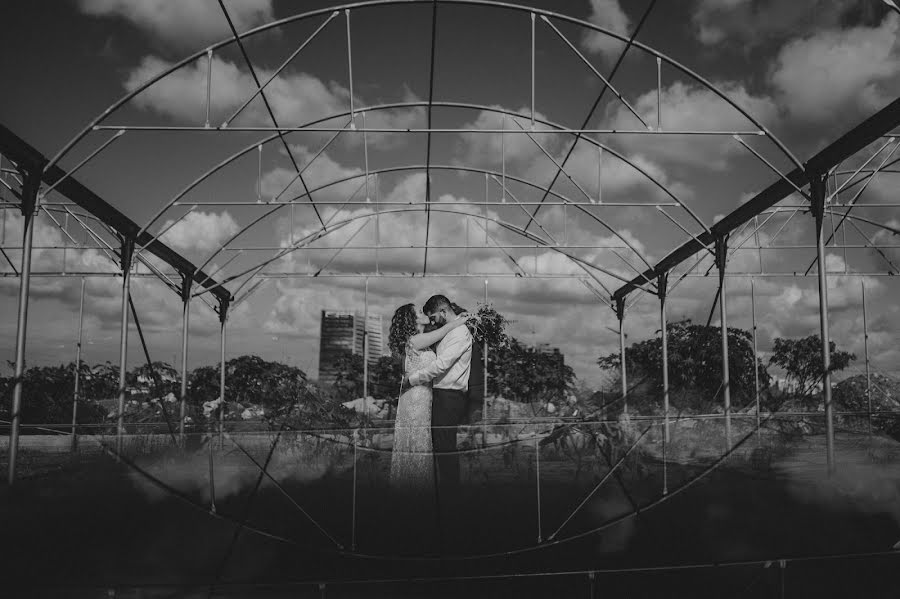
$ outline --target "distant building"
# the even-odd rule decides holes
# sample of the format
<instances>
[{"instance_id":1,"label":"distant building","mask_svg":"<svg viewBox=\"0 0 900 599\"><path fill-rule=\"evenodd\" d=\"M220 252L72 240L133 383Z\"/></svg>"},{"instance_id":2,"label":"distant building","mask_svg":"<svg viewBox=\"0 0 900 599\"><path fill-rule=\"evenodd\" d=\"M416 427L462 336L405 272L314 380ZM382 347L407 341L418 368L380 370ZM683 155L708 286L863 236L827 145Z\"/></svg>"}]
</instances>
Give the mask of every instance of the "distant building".
<instances>
[{"instance_id":1,"label":"distant building","mask_svg":"<svg viewBox=\"0 0 900 599\"><path fill-rule=\"evenodd\" d=\"M564 361L563 353L561 355L560 349L556 347L552 347L547 343L537 343L534 348L536 352L544 354L551 354L558 355L560 360Z\"/></svg>"},{"instance_id":2,"label":"distant building","mask_svg":"<svg viewBox=\"0 0 900 599\"><path fill-rule=\"evenodd\" d=\"M371 367L383 354L383 342L382 319L380 314L368 314L368 325L364 323L366 317L362 314L344 311L322 310L321 318L318 381L325 385L334 385L336 373L335 366L340 353L348 350L357 355L364 355L364 341L367 331L367 361Z\"/></svg>"}]
</instances>

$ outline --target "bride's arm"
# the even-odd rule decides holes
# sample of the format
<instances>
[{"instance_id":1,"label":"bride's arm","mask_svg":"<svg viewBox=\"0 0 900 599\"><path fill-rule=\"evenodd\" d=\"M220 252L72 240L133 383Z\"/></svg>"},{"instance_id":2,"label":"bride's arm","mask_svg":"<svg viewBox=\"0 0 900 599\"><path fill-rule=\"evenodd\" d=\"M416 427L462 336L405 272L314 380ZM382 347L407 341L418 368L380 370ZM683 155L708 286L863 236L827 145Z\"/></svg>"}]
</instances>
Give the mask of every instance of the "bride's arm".
<instances>
[{"instance_id":1,"label":"bride's arm","mask_svg":"<svg viewBox=\"0 0 900 599\"><path fill-rule=\"evenodd\" d=\"M468 314L464 312L459 315L453 320L448 322L438 329L427 333L419 333L410 337L409 341L415 350L420 350L429 347L440 341L452 330L465 324Z\"/></svg>"}]
</instances>

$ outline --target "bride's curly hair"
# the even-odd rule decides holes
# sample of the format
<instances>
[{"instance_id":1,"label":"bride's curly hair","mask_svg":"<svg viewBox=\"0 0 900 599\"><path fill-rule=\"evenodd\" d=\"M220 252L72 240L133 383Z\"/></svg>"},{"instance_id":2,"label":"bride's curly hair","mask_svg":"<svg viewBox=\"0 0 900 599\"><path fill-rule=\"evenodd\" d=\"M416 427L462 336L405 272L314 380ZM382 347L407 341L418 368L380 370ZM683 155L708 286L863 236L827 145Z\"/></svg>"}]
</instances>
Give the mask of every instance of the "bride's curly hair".
<instances>
[{"instance_id":1,"label":"bride's curly hair","mask_svg":"<svg viewBox=\"0 0 900 599\"><path fill-rule=\"evenodd\" d=\"M402 306L395 311L391 321L389 336L389 346L395 358L400 359L404 356L406 344L410 337L414 335L418 332L417 325L417 314L415 304L409 303Z\"/></svg>"}]
</instances>

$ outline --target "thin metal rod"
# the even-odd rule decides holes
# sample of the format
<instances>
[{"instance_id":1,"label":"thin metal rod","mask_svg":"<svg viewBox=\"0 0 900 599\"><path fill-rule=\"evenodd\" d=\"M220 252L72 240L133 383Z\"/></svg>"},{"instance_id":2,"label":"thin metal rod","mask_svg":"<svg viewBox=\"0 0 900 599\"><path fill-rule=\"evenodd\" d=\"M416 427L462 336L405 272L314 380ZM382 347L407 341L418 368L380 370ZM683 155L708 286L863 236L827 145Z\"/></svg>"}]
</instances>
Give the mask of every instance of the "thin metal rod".
<instances>
[{"instance_id":1,"label":"thin metal rod","mask_svg":"<svg viewBox=\"0 0 900 599\"><path fill-rule=\"evenodd\" d=\"M604 84L604 89L609 89L626 107L648 130L653 130L640 115L607 78L603 76L575 45L545 16L542 15L542 19L558 36Z\"/></svg>"},{"instance_id":2,"label":"thin metal rod","mask_svg":"<svg viewBox=\"0 0 900 599\"><path fill-rule=\"evenodd\" d=\"M537 511L536 515L537 525L537 542L539 543L543 542L542 529L541 490L540 449L540 439L535 439L536 484L536 507Z\"/></svg>"},{"instance_id":3,"label":"thin metal rod","mask_svg":"<svg viewBox=\"0 0 900 599\"><path fill-rule=\"evenodd\" d=\"M596 200L597 204L603 204L602 197L602 177L603 155L603 151L604 149L602 145L598 145L598 167L597 190L597 198Z\"/></svg>"},{"instance_id":4,"label":"thin metal rod","mask_svg":"<svg viewBox=\"0 0 900 599\"><path fill-rule=\"evenodd\" d=\"M767 159L743 140L740 135L734 135L733 138L754 155L779 177L785 181L799 193L803 197L807 199L810 198L809 194L804 191L791 180L788 176L783 173Z\"/></svg>"},{"instance_id":5,"label":"thin metal rod","mask_svg":"<svg viewBox=\"0 0 900 599\"><path fill-rule=\"evenodd\" d=\"M213 442L213 431L211 427L208 434L208 477L210 497L210 506L209 511L213 514L217 514L216 504L215 481L214 473Z\"/></svg>"},{"instance_id":6,"label":"thin metal rod","mask_svg":"<svg viewBox=\"0 0 900 599\"><path fill-rule=\"evenodd\" d=\"M351 532L351 550L355 551L357 546L356 541L356 536L357 528L356 524L357 508L357 468L358 444L354 435L353 452L352 485L352 497Z\"/></svg>"},{"instance_id":7,"label":"thin metal rod","mask_svg":"<svg viewBox=\"0 0 900 599\"><path fill-rule=\"evenodd\" d=\"M183 306L182 323L181 378L180 392L179 431L180 442L184 447L185 439L185 420L187 412L188 370L187 366L190 319L191 278L185 277L183 281L182 292L182 302Z\"/></svg>"},{"instance_id":8,"label":"thin metal rod","mask_svg":"<svg viewBox=\"0 0 900 599\"><path fill-rule=\"evenodd\" d=\"M319 133L338 132L344 129L336 126L312 126L308 125L292 126L248 126L208 129L197 126L145 126L123 125L103 125L93 128L97 131L169 132L176 133L205 132L210 134L223 133L238 133L257 132L281 133L302 132ZM551 130L543 131L537 128L534 133L543 135L560 134L581 136L590 135L712 136L717 137L754 136L772 138L761 130L667 130L663 131L636 129L571 128L556 126ZM471 133L498 134L503 132L501 128L443 127L370 127L365 130L369 133L397 134L410 133L428 133L451 134ZM341 117L344 113L337 113L318 120L321 122ZM359 110L372 111L379 107L367 106ZM351 126L351 130L362 131L359 127ZM449 104L435 102L435 107ZM545 121L536 118L537 124ZM508 133L520 133L510 129ZM525 131L532 132L527 127Z\"/></svg>"},{"instance_id":9,"label":"thin metal rod","mask_svg":"<svg viewBox=\"0 0 900 599\"><path fill-rule=\"evenodd\" d=\"M506 114L502 115L502 124L500 137L501 145L501 204L506 204L506 169L505 146Z\"/></svg>"},{"instance_id":10,"label":"thin metal rod","mask_svg":"<svg viewBox=\"0 0 900 599\"><path fill-rule=\"evenodd\" d=\"M334 11L326 19L272 74L230 117L224 121L221 127L224 128L238 116L250 103L254 99L276 78L296 57L333 19L339 15L339 11ZM209 124L209 117L207 113L207 127ZM208 51L211 57L212 50Z\"/></svg>"},{"instance_id":11,"label":"thin metal rod","mask_svg":"<svg viewBox=\"0 0 900 599\"><path fill-rule=\"evenodd\" d=\"M80 169L114 142L120 138L127 131L123 130L120 130L79 163L72 169L68 171L60 178L51 185L40 192L42 196L46 197L61 183L75 174Z\"/></svg>"},{"instance_id":12,"label":"thin metal rod","mask_svg":"<svg viewBox=\"0 0 900 599\"><path fill-rule=\"evenodd\" d=\"M80 397L80 377L81 357L83 334L83 322L84 308L85 286L86 279L82 278L81 282L80 301L78 328L78 340L76 346L76 354L74 380L74 386L72 414L71 444L70 448L73 453L77 448L77 410Z\"/></svg>"},{"instance_id":13,"label":"thin metal rod","mask_svg":"<svg viewBox=\"0 0 900 599\"><path fill-rule=\"evenodd\" d=\"M346 20L347 48L348 72L349 92L351 129L355 129L354 99L353 96L353 69L351 36L350 10L345 8L344 12Z\"/></svg>"},{"instance_id":14,"label":"thin metal rod","mask_svg":"<svg viewBox=\"0 0 900 599\"><path fill-rule=\"evenodd\" d=\"M727 269L727 245L725 239L721 238L716 242L716 260L719 273L719 303L721 338L722 378L722 387L724 406L726 451L730 451L732 447L730 383L729 368L729 351L727 321L727 293L724 273Z\"/></svg>"},{"instance_id":15,"label":"thin metal rod","mask_svg":"<svg viewBox=\"0 0 900 599\"><path fill-rule=\"evenodd\" d=\"M866 289L865 280L861 281L862 303L863 326L864 332L864 350L866 381L866 389L865 393L867 401L868 423L869 435L872 435L872 407L871 384L869 352L868 342L869 338L868 332L867 319Z\"/></svg>"},{"instance_id":16,"label":"thin metal rod","mask_svg":"<svg viewBox=\"0 0 900 599\"><path fill-rule=\"evenodd\" d=\"M535 31L535 26L536 16L534 12L530 13L531 31L531 129L535 130L535 53L535 40L536 36Z\"/></svg>"},{"instance_id":17,"label":"thin metal rod","mask_svg":"<svg viewBox=\"0 0 900 599\"><path fill-rule=\"evenodd\" d=\"M364 165L365 181L365 202L370 203L369 180L370 176L369 169L368 151L367 134L364 129L363 134ZM366 112L362 112L363 130L366 126Z\"/></svg>"},{"instance_id":18,"label":"thin metal rod","mask_svg":"<svg viewBox=\"0 0 900 599\"><path fill-rule=\"evenodd\" d=\"M669 388L668 365L667 326L666 310L667 282L668 275L663 273L660 277L658 288L658 293L660 301L660 317L662 360L663 398L664 420L664 442L668 443L669 439Z\"/></svg>"},{"instance_id":19,"label":"thin metal rod","mask_svg":"<svg viewBox=\"0 0 900 599\"><path fill-rule=\"evenodd\" d=\"M825 213L825 180L821 177L816 177L810 183L815 221L817 244L819 307L823 375L822 382L822 393L825 410L826 428L826 451L827 465L829 476L835 472L834 450L834 431L830 368L830 340L829 336L827 274L825 259L824 219Z\"/></svg>"},{"instance_id":20,"label":"thin metal rod","mask_svg":"<svg viewBox=\"0 0 900 599\"><path fill-rule=\"evenodd\" d=\"M661 56L656 56L657 74L657 131L662 131L661 104L662 89L661 78Z\"/></svg>"},{"instance_id":21,"label":"thin metal rod","mask_svg":"<svg viewBox=\"0 0 900 599\"><path fill-rule=\"evenodd\" d=\"M754 383L756 414L756 427L758 431L760 427L760 393L758 359L757 332L757 325L755 305L755 281L751 277L750 281L751 289L751 321L752 325L751 329L752 335L753 355Z\"/></svg>"},{"instance_id":22,"label":"thin metal rod","mask_svg":"<svg viewBox=\"0 0 900 599\"><path fill-rule=\"evenodd\" d=\"M33 236L36 208L39 203L38 193L39 181L34 175L26 176L26 184L23 190L23 247L19 291L19 298L16 339L16 359L14 375L15 379L11 407L11 422L9 448L8 485L13 486L15 478L23 388L23 380L25 369L25 353L31 268Z\"/></svg>"},{"instance_id":23,"label":"thin metal rod","mask_svg":"<svg viewBox=\"0 0 900 599\"><path fill-rule=\"evenodd\" d=\"M365 415L366 419L363 423L367 423L369 415L368 410L368 380L369 376L368 367L369 358L368 343L368 318L369 296L368 290L369 284L369 279L365 277L364 300L364 313L363 320L364 324L363 331L363 392Z\"/></svg>"},{"instance_id":24,"label":"thin metal rod","mask_svg":"<svg viewBox=\"0 0 900 599\"><path fill-rule=\"evenodd\" d=\"M483 353L483 382L484 392L482 416L483 425L482 428L482 438L484 446L487 447L487 424L488 420L487 416L488 376L488 346L486 338L483 342L482 355ZM488 279L484 279L484 306L488 307Z\"/></svg>"},{"instance_id":25,"label":"thin metal rod","mask_svg":"<svg viewBox=\"0 0 900 599\"><path fill-rule=\"evenodd\" d=\"M624 301L617 307L618 318L619 322L619 338L620 360L620 369L621 387L623 399L623 414L628 415L628 396L627 375L626 356L625 343L626 337L624 325L626 311L625 310Z\"/></svg>"},{"instance_id":26,"label":"thin metal rod","mask_svg":"<svg viewBox=\"0 0 900 599\"><path fill-rule=\"evenodd\" d=\"M227 304L223 304L220 308L220 381L220 397L221 401L218 411L218 437L220 449L223 448L224 440L223 432L224 428L223 424L226 395L226 342Z\"/></svg>"},{"instance_id":27,"label":"thin metal rod","mask_svg":"<svg viewBox=\"0 0 900 599\"><path fill-rule=\"evenodd\" d=\"M207 54L207 75L206 98L206 117L204 126L206 129L210 128L210 116L211 94L212 70L213 49L208 49Z\"/></svg>"},{"instance_id":28,"label":"thin metal rod","mask_svg":"<svg viewBox=\"0 0 900 599\"><path fill-rule=\"evenodd\" d=\"M121 314L120 329L119 379L118 384L118 403L116 449L117 457L122 454L123 437L125 430L124 418L126 390L127 356L128 332L128 317L132 263L134 244L133 239L126 239L122 245L121 260L121 266L123 277Z\"/></svg>"}]
</instances>

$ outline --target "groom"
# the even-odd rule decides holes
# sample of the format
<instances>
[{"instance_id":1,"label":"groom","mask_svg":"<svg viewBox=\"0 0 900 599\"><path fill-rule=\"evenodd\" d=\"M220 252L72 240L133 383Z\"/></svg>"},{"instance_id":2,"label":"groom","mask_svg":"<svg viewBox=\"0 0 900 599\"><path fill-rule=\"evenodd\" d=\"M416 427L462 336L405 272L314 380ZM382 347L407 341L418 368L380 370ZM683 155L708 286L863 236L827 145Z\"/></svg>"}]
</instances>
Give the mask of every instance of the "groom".
<instances>
[{"instance_id":1,"label":"groom","mask_svg":"<svg viewBox=\"0 0 900 599\"><path fill-rule=\"evenodd\" d=\"M433 380L432 426L432 439L438 483L445 491L456 491L460 482L460 461L457 452L457 427L464 422L467 416L469 379L471 370L472 346L472 336L467 326L460 326L450 331L438 344L436 352L437 359L421 369L410 374L408 378L409 385L419 385ZM444 295L435 295L428 299L422 310L436 327L443 326L449 320L457 318L452 302Z\"/></svg>"}]
</instances>

